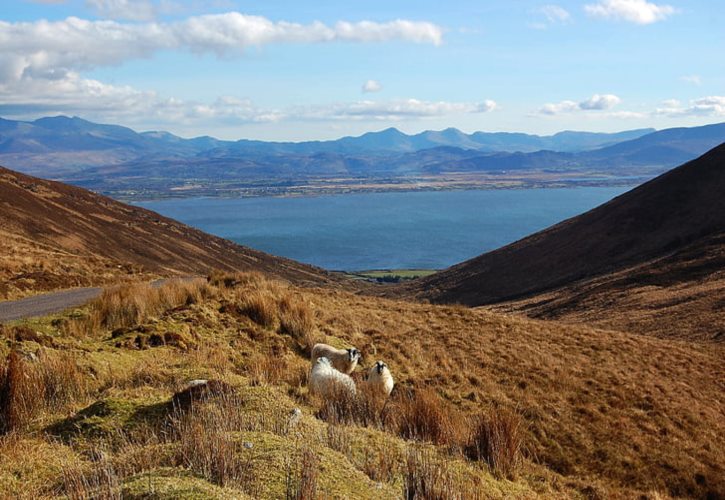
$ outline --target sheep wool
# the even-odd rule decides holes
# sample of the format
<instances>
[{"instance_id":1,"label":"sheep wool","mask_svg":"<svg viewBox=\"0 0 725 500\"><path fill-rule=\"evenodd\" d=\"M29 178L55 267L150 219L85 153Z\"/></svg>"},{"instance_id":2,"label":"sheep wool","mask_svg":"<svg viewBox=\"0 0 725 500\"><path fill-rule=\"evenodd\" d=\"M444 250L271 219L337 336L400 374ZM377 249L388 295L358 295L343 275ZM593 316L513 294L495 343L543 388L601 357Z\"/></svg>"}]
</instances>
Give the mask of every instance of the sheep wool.
<instances>
[{"instance_id":1,"label":"sheep wool","mask_svg":"<svg viewBox=\"0 0 725 500\"><path fill-rule=\"evenodd\" d=\"M373 367L371 367L368 373L368 377L366 382L373 391L381 395L388 396L390 395L394 387L394 380L387 364L382 361L377 361Z\"/></svg>"},{"instance_id":2,"label":"sheep wool","mask_svg":"<svg viewBox=\"0 0 725 500\"><path fill-rule=\"evenodd\" d=\"M332 366L337 370L345 374L351 374L355 369L361 357L359 350L355 348L343 349L338 349L326 344L318 343L313 346L311 360L314 366L318 358L324 357L328 358Z\"/></svg>"},{"instance_id":3,"label":"sheep wool","mask_svg":"<svg viewBox=\"0 0 725 500\"><path fill-rule=\"evenodd\" d=\"M310 373L309 386L310 392L325 397L333 396L339 390L348 391L352 394L356 394L356 387L354 381L350 376L339 371L333 367L329 359L323 356L317 359L314 364Z\"/></svg>"}]
</instances>

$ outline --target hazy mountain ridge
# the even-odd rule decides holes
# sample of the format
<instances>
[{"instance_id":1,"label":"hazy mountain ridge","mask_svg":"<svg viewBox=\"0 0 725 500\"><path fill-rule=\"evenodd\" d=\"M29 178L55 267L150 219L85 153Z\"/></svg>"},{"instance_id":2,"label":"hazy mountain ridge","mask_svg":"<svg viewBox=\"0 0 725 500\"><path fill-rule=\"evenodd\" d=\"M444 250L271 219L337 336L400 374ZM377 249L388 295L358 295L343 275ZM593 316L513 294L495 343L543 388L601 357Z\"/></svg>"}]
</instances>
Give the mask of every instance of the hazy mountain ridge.
<instances>
[{"instance_id":1,"label":"hazy mountain ridge","mask_svg":"<svg viewBox=\"0 0 725 500\"><path fill-rule=\"evenodd\" d=\"M79 118L55 117L28 122L0 120L0 162L23 173L64 181L118 197L200 196L305 193L310 189L317 193L372 189L424 189L549 186L582 182L607 183L629 178L641 182L694 158L725 140L725 123L698 127L670 129L655 132L645 129L609 134L567 131L546 137L517 133L465 133L453 128L407 135L394 128L336 140L303 142L223 141L208 136L186 139L161 131L138 133L126 127L96 124Z\"/></svg>"},{"instance_id":2,"label":"hazy mountain ridge","mask_svg":"<svg viewBox=\"0 0 725 500\"><path fill-rule=\"evenodd\" d=\"M56 116L43 118L30 122L8 120L0 118L0 155L115 150L119 148L127 150L126 157L138 159L148 156L169 156L217 158L232 157L242 154L246 156L271 155L307 155L321 153L354 154L378 154L407 153L444 146L491 152L502 151L516 151L529 152L547 149L562 151L581 151L636 138L655 131L651 129L632 130L613 134L565 131L549 137L517 133L497 133L477 132L467 134L452 128L440 131L427 131L412 135L405 134L394 128L364 134L357 137L344 137L336 140L296 142L280 142L249 140L226 141L206 136L186 139L164 131L138 132L126 127L94 123L75 117Z\"/></svg>"}]
</instances>

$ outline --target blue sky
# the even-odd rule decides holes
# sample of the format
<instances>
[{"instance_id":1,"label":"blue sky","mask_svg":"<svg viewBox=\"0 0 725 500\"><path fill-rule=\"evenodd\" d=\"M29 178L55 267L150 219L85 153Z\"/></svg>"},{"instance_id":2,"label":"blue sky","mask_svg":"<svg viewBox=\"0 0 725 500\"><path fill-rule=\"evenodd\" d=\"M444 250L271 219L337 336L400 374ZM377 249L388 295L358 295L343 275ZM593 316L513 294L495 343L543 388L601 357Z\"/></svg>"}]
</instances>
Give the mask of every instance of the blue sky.
<instances>
[{"instance_id":1,"label":"blue sky","mask_svg":"<svg viewBox=\"0 0 725 500\"><path fill-rule=\"evenodd\" d=\"M454 127L467 131L519 131L544 134L565 130L615 131L643 127L667 128L725 121L725 7L721 0L678 0L486 1L370 0L366 2L321 1L165 0L3 0L0 16L0 117L22 119L59 114L76 115L95 121L118 123L142 130L168 130L183 136L208 135L231 139L299 140L332 138L395 126L407 132Z\"/></svg>"}]
</instances>

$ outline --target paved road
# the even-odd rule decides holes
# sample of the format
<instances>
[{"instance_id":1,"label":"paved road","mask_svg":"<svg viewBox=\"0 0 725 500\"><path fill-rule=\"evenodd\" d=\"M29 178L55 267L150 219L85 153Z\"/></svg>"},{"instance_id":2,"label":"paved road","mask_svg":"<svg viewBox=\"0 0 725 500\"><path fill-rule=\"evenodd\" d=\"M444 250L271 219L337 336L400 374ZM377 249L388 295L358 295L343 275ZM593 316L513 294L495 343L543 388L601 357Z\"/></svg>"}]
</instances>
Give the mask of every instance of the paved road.
<instances>
[{"instance_id":1,"label":"paved road","mask_svg":"<svg viewBox=\"0 0 725 500\"><path fill-rule=\"evenodd\" d=\"M102 288L93 287L67 290L34 296L15 301L0 302L0 322L5 322L56 313L72 307L76 307L84 304L100 295Z\"/></svg>"},{"instance_id":2,"label":"paved road","mask_svg":"<svg viewBox=\"0 0 725 500\"><path fill-rule=\"evenodd\" d=\"M60 312L70 308L80 306L99 296L103 289L98 287L72 289L38 295L15 301L0 302L0 323L34 317L38 317ZM176 279L184 281L190 281L201 278L197 276L185 276L180 278L159 279L150 283L154 287L158 287L169 281Z\"/></svg>"}]
</instances>

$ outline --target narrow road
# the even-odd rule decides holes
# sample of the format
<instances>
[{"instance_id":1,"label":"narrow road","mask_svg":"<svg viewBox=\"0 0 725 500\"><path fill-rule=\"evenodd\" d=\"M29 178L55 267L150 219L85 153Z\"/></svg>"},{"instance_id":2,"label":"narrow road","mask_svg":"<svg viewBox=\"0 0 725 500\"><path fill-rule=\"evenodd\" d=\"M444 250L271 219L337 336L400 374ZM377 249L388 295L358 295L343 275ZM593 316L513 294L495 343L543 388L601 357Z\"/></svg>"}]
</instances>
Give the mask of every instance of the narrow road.
<instances>
[{"instance_id":1,"label":"narrow road","mask_svg":"<svg viewBox=\"0 0 725 500\"><path fill-rule=\"evenodd\" d=\"M100 295L103 289L99 287L70 289L33 296L14 301L0 302L0 323L29 318L43 316L64 311L69 308L81 306ZM197 276L182 276L184 277L159 279L149 283L155 288L173 280L190 281L201 278Z\"/></svg>"},{"instance_id":2,"label":"narrow road","mask_svg":"<svg viewBox=\"0 0 725 500\"><path fill-rule=\"evenodd\" d=\"M28 297L24 299L14 301L0 302L0 323L56 313L72 307L76 307L84 304L100 295L102 288L95 287L66 290L45 294Z\"/></svg>"}]
</instances>

